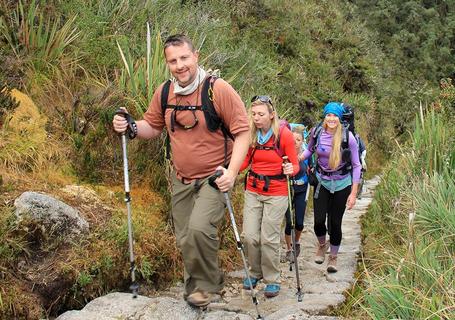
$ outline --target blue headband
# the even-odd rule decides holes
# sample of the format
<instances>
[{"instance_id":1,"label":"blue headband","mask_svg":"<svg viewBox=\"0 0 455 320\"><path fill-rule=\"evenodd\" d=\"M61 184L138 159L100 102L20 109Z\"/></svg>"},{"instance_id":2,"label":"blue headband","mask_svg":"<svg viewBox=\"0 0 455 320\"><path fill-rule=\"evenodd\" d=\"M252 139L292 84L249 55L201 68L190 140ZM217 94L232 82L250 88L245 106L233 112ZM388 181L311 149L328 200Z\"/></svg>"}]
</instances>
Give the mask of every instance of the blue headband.
<instances>
[{"instance_id":1,"label":"blue headband","mask_svg":"<svg viewBox=\"0 0 455 320\"><path fill-rule=\"evenodd\" d=\"M325 116L330 113L336 115L341 121L344 110L344 108L341 103L335 102L330 102L324 106L324 116Z\"/></svg>"}]
</instances>

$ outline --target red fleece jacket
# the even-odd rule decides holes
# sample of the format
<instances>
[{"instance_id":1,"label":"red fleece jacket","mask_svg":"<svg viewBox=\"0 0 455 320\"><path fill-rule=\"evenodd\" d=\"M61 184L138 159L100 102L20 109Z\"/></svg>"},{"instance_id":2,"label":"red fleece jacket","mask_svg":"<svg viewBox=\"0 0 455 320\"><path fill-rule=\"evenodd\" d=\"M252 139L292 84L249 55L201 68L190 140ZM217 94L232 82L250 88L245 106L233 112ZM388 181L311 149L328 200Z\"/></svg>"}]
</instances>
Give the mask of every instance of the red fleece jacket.
<instances>
[{"instance_id":1,"label":"red fleece jacket","mask_svg":"<svg viewBox=\"0 0 455 320\"><path fill-rule=\"evenodd\" d=\"M250 169L257 174L272 176L273 175L278 175L283 173L282 169L283 159L278 154L276 150L260 150L256 149L253 154L253 147L250 147L246 157L240 169L241 172L251 164ZM246 190L263 195L280 196L287 196L288 192L287 187L287 182L285 178L280 180L272 179L270 181L268 191L264 191L263 189L265 181L263 180L255 179L252 175L248 175ZM285 127L281 130L280 145L284 153L289 159L293 165L293 176L299 172L299 166L293 135L289 129ZM273 137L263 146L268 146L273 147L274 143L274 139ZM253 187L253 181L256 180L256 187Z\"/></svg>"}]
</instances>

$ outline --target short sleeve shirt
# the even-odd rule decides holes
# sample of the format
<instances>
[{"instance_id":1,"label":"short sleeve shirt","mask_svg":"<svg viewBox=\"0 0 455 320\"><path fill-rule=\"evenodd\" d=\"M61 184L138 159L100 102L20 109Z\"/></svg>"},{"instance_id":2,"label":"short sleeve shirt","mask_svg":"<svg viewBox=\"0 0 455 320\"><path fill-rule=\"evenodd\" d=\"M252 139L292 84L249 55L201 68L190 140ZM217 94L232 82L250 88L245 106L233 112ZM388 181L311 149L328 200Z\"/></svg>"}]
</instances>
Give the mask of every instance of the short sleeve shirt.
<instances>
[{"instance_id":1,"label":"short sleeve shirt","mask_svg":"<svg viewBox=\"0 0 455 320\"><path fill-rule=\"evenodd\" d=\"M148 109L144 114L144 120L155 129L161 130L166 126L170 139L173 164L178 178L192 179L203 178L213 174L217 166L223 165L225 153L225 141L222 131L210 132L207 127L203 111L199 110L192 111L190 110L176 111L176 121L184 126L192 126L197 118L198 124L190 129L184 129L178 125L174 125L174 131L171 130L171 114L174 110L168 107L163 118L161 103L161 94L164 82L155 92ZM213 98L215 110L226 127L234 135L249 130L248 118L244 104L237 92L223 79L216 79L213 88ZM170 85L168 100L168 105L185 106L201 106L201 93L204 81L191 95L174 95L173 90L173 84ZM227 161L229 162L232 151L233 141L228 137Z\"/></svg>"}]
</instances>

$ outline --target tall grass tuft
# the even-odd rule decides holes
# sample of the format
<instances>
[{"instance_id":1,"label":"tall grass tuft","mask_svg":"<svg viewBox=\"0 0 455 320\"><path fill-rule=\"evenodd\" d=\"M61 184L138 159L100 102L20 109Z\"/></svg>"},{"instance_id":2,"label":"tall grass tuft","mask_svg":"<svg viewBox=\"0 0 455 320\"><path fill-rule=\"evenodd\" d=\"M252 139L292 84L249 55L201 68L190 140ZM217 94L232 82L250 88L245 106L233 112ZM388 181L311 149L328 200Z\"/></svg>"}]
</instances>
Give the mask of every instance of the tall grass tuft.
<instances>
[{"instance_id":1,"label":"tall grass tuft","mask_svg":"<svg viewBox=\"0 0 455 320\"><path fill-rule=\"evenodd\" d=\"M410 144L401 148L400 152L384 177L384 184L378 191L375 204L370 211L365 223L368 236L365 244L371 253L369 268L375 270L374 275L367 273L366 288L361 295L359 305L372 319L452 319L455 311L455 293L453 289L455 282L455 189L453 151L455 147L453 121L442 112L431 110L426 114L421 106L416 121L415 130L412 134Z\"/></svg>"},{"instance_id":2,"label":"tall grass tuft","mask_svg":"<svg viewBox=\"0 0 455 320\"><path fill-rule=\"evenodd\" d=\"M70 16L61 27L60 19L49 16L45 18L44 13L39 10L39 7L35 0L31 1L27 10L21 0L20 0L15 11L13 11L9 17L0 17L0 34L4 37L14 53L19 59L22 55L26 55L31 62L33 67L37 68L49 66L57 60L61 58L66 48L74 42L81 34L75 26L76 16Z\"/></svg>"},{"instance_id":3,"label":"tall grass tuft","mask_svg":"<svg viewBox=\"0 0 455 320\"><path fill-rule=\"evenodd\" d=\"M443 150L440 148L448 148L450 145L447 140L451 139L450 132L445 128L445 124L442 118L437 116L436 115L434 110L430 111L424 119L422 104L420 104L420 111L419 115L416 119L415 128L414 132L412 136L413 149L417 152L416 157L418 158L419 164L418 169L422 169L426 172L441 172L446 165L446 156L448 156L447 150Z\"/></svg>"},{"instance_id":4,"label":"tall grass tuft","mask_svg":"<svg viewBox=\"0 0 455 320\"><path fill-rule=\"evenodd\" d=\"M121 58L124 64L124 68L118 80L120 88L126 91L129 95L129 97L135 106L138 114L143 114L146 110L152 98L154 90L163 82L168 78L168 74L164 57L163 46L160 31L156 26L152 32L149 23L147 23L146 44L146 52L144 56L135 61L131 55L128 49L122 49L121 44L117 43Z\"/></svg>"}]
</instances>

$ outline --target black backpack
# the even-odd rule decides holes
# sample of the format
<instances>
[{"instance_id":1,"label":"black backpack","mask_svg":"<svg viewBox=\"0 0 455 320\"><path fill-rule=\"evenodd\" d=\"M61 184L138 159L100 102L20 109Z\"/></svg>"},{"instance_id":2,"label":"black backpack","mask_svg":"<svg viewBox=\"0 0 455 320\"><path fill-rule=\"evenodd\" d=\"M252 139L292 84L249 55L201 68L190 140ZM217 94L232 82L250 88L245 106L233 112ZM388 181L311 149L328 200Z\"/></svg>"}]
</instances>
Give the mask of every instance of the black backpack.
<instances>
[{"instance_id":1,"label":"black backpack","mask_svg":"<svg viewBox=\"0 0 455 320\"><path fill-rule=\"evenodd\" d=\"M207 127L210 132L216 132L219 128L222 132L224 137L224 167L228 166L227 160L228 138L234 141L234 137L224 124L221 119L217 114L213 102L213 86L218 77L212 76L208 76L205 80L202 88L201 97L202 106L184 106L168 105L168 99L171 80L168 80L163 86L161 94L161 105L163 117L164 117L166 109L173 109L171 116L171 131L174 131L176 125L188 129L193 126L187 127L183 126L176 121L176 112L185 110L194 112L197 110L203 111ZM170 160L170 146L169 133L166 137L166 158ZM195 124L198 122L197 117L195 117Z\"/></svg>"},{"instance_id":2,"label":"black backpack","mask_svg":"<svg viewBox=\"0 0 455 320\"><path fill-rule=\"evenodd\" d=\"M344 110L341 121L344 127L348 128L349 131L351 131L356 140L358 146L359 156L359 160L361 157L361 155L364 150L366 150L365 144L358 134L355 132L354 109L353 107L347 104L342 103Z\"/></svg>"}]
</instances>

